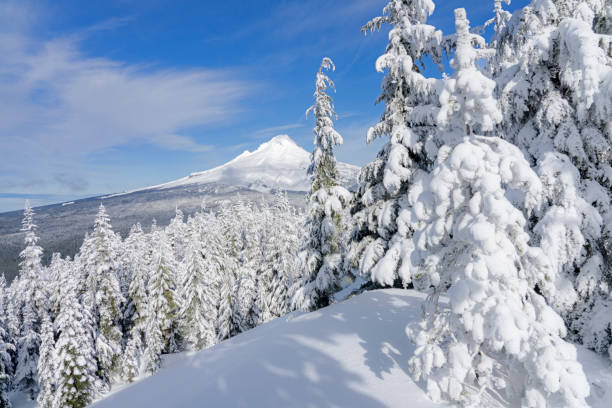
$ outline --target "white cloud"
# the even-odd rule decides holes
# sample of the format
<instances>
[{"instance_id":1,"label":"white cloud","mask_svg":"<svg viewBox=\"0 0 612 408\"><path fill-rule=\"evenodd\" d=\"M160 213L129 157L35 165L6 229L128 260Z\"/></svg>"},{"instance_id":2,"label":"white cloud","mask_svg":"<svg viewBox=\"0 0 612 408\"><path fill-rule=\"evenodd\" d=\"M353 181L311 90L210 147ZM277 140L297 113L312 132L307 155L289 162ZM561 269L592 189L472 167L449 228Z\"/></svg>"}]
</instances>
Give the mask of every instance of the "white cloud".
<instances>
[{"instance_id":1,"label":"white cloud","mask_svg":"<svg viewBox=\"0 0 612 408\"><path fill-rule=\"evenodd\" d=\"M257 138L265 138L278 135L278 134L286 131L300 128L304 127L304 123L295 123L293 124L289 124L271 127L266 128L258 130L253 132L253 136Z\"/></svg>"},{"instance_id":2,"label":"white cloud","mask_svg":"<svg viewBox=\"0 0 612 408\"><path fill-rule=\"evenodd\" d=\"M26 9L12 2L0 6L0 23L13 19L13 23L0 29L0 141L2 152L0 174L10 175L14 183L25 182L42 171L78 167L89 155L131 143L149 143L164 149L197 152L209 151L212 146L200 142L189 136L189 129L226 123L242 106L243 100L256 89L253 83L238 79L237 72L201 69L180 70L130 64L120 61L86 56L80 49L83 36L92 31L112 28L124 21L115 20L100 24L68 37L41 41L31 34L31 22ZM9 186L5 183L7 178L0 175L0 188Z\"/></svg>"}]
</instances>

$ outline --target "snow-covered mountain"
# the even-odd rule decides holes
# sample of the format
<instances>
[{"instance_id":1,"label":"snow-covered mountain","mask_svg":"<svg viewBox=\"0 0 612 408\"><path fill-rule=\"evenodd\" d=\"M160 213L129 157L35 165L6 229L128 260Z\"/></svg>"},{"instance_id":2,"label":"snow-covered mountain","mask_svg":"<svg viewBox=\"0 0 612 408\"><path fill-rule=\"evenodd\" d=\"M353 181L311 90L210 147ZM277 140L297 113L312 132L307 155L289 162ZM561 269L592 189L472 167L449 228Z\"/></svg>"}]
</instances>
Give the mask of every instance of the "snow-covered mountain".
<instances>
[{"instance_id":1,"label":"snow-covered mountain","mask_svg":"<svg viewBox=\"0 0 612 408\"><path fill-rule=\"evenodd\" d=\"M131 385L115 389L93 408L152 408L163 407L186 408L205 406L220 408L251 407L288 407L415 408L453 407L447 404L436 404L426 397L423 384L416 384L410 376L408 361L415 349L405 334L405 326L420 319L420 305L425 296L412 290L388 289L367 292L348 300L311 313L295 312L262 325L198 353L184 353L166 356L161 372ZM612 376L606 359L577 345L579 359L591 385L591 396L588 401L592 408L612 407Z\"/></svg>"},{"instance_id":2,"label":"snow-covered mountain","mask_svg":"<svg viewBox=\"0 0 612 408\"><path fill-rule=\"evenodd\" d=\"M143 189L165 189L188 185L216 183L226 185L246 187L254 190L281 189L295 191L308 191L310 184L307 174L307 169L310 163L310 154L296 143L287 135L279 135L262 144L253 152L245 151L232 160L222 165L209 170L193 173L186 177L177 180ZM342 184L350 187L355 185L359 167L339 162L338 168Z\"/></svg>"}]
</instances>

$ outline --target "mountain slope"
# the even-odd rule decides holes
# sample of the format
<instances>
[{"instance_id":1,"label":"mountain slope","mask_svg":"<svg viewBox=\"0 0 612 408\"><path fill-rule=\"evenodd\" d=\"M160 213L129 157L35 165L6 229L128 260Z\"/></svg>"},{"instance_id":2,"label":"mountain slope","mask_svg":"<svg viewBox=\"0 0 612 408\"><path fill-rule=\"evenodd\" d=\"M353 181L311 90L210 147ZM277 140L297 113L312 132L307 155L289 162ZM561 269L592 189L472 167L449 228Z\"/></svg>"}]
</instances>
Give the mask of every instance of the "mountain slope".
<instances>
[{"instance_id":1,"label":"mountain slope","mask_svg":"<svg viewBox=\"0 0 612 408\"><path fill-rule=\"evenodd\" d=\"M312 313L291 313L201 352L169 356L158 374L118 390L93 406L97 408L154 408L163 407L186 408L205 406L220 408L228 407L292 407L327 408L338 407L365 408L400 407L423 408L449 406L430 402L420 387L412 381L408 373L408 360L414 351L404 331L405 325L418 319L423 295L411 290L388 289L367 292L346 301ZM578 348L580 360L591 383L592 395L589 401L593 408L612 407L612 371L606 361L599 356L582 348Z\"/></svg>"}]
</instances>

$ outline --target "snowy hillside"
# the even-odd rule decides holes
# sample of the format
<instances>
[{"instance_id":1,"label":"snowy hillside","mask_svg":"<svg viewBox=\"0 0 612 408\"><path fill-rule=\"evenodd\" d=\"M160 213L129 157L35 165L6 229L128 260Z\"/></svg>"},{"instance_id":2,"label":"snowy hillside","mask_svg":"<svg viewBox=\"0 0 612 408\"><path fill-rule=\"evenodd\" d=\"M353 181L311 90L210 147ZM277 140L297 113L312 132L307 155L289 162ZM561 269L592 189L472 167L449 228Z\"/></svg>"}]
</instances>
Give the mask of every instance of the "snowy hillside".
<instances>
[{"instance_id":1,"label":"snowy hillside","mask_svg":"<svg viewBox=\"0 0 612 408\"><path fill-rule=\"evenodd\" d=\"M200 406L223 407L345 407L359 408L406 407L417 408L450 406L432 403L409 375L407 362L414 349L404 331L405 325L418 319L423 296L413 291L388 289L368 292L341 303L307 314L293 313L270 322L199 353L173 355L166 359L160 372L133 385L115 390L111 395L93 406L97 408L146 408L164 407L187 408ZM612 372L603 358L579 347L579 358L591 383L592 395L590 401L592 408L612 407Z\"/></svg>"},{"instance_id":2,"label":"snowy hillside","mask_svg":"<svg viewBox=\"0 0 612 408\"><path fill-rule=\"evenodd\" d=\"M205 171L193 173L186 177L146 189L165 189L188 185L215 183L234 186L242 186L257 190L273 188L277 188L294 191L308 191L310 184L307 174L307 169L310 163L310 153L298 145L288 135L279 135L262 144L253 152L245 151L234 159L218 167ZM343 184L350 187L356 183L359 167L343 163L338 163L338 168Z\"/></svg>"}]
</instances>

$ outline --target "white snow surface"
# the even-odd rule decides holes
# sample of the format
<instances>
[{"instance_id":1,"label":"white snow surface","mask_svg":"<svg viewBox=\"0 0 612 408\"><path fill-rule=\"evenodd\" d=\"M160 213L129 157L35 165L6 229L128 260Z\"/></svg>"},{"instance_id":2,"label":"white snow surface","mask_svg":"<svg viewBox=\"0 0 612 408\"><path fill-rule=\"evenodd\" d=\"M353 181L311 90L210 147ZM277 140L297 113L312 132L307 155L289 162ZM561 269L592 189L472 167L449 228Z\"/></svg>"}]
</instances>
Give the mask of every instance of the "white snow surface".
<instances>
[{"instance_id":1,"label":"white snow surface","mask_svg":"<svg viewBox=\"0 0 612 408\"><path fill-rule=\"evenodd\" d=\"M194 184L220 183L227 185L248 187L256 190L281 189L295 191L309 191L310 185L307 170L311 160L310 153L305 150L297 144L287 135L279 135L262 144L253 152L245 151L232 160L218 167L205 171L193 173L186 177L173 181L144 189L164 189ZM337 166L342 183L355 184L359 167L339 162Z\"/></svg>"},{"instance_id":2,"label":"white snow surface","mask_svg":"<svg viewBox=\"0 0 612 408\"><path fill-rule=\"evenodd\" d=\"M163 407L186 408L203 406L218 407L350 407L354 408L401 407L420 408L450 406L432 403L426 396L420 385L413 382L408 371L408 361L415 349L405 334L405 326L419 319L420 305L425 296L411 290L387 289L368 292L312 313L295 312L272 321L201 352L167 356L159 373L128 386L119 387L110 395L92 406L99 408L150 408ZM591 385L591 396L588 401L592 408L612 407L612 369L606 359L578 346L578 355Z\"/></svg>"}]
</instances>

